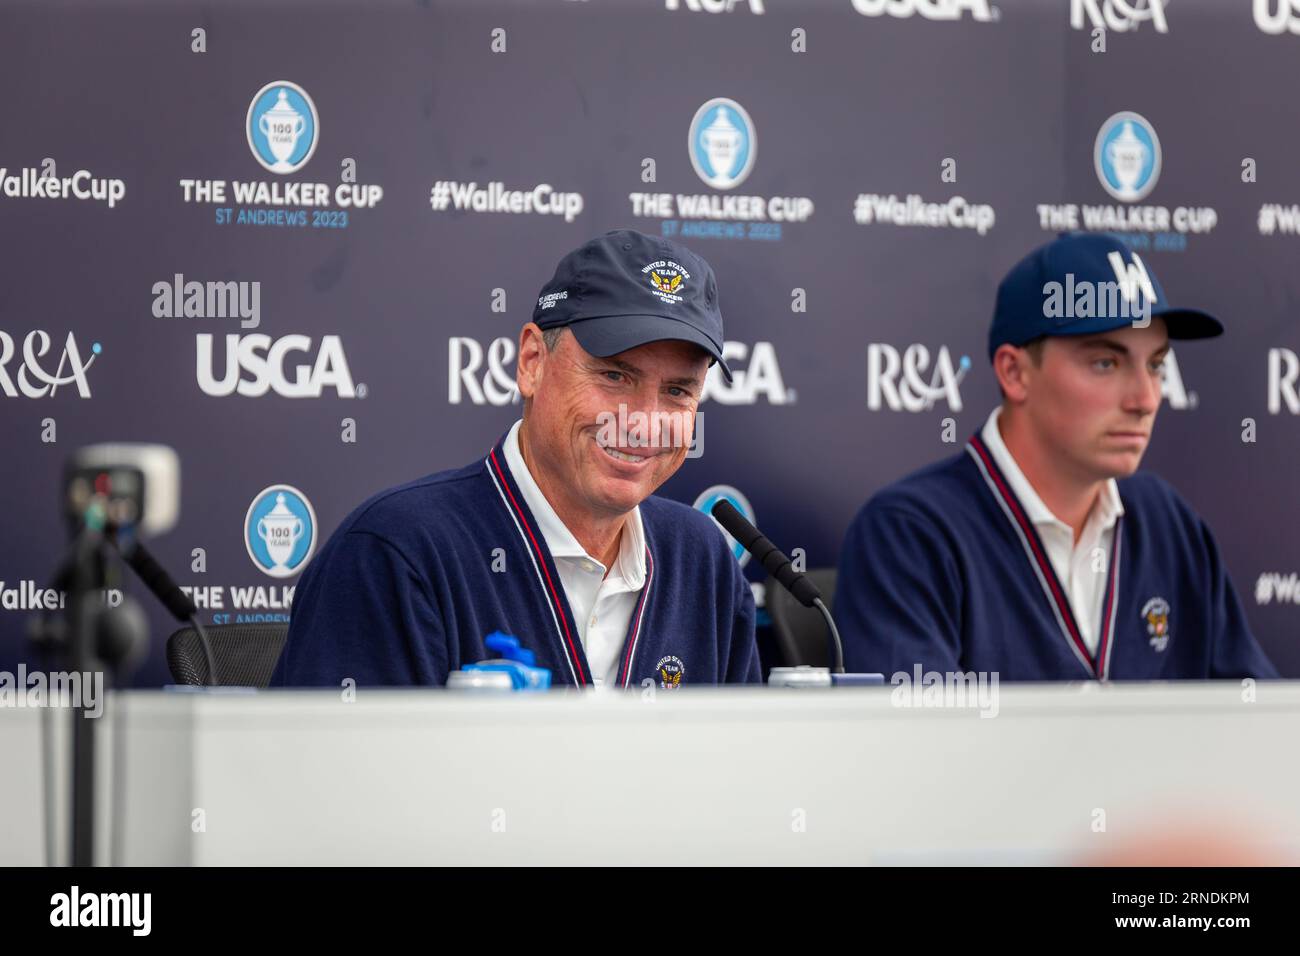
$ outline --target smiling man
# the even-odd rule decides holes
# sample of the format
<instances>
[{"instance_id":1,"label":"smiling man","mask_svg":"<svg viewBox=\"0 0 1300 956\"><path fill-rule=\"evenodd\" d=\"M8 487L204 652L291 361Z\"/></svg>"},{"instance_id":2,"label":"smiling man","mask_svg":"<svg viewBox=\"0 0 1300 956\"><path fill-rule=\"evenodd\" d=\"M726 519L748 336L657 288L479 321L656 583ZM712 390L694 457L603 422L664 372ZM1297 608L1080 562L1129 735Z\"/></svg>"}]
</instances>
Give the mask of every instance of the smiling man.
<instances>
[{"instance_id":1,"label":"smiling man","mask_svg":"<svg viewBox=\"0 0 1300 956\"><path fill-rule=\"evenodd\" d=\"M710 518L687 506L652 495L685 460L707 370L714 361L731 378L722 357L723 330L714 275L707 262L679 245L632 231L616 231L593 240L563 258L520 334L517 382L524 415L482 458L458 470L436 474L378 494L353 511L309 565L296 591L290 630L271 685L337 686L349 677L361 685L441 684L462 665L492 657L483 640L497 630L516 636L558 684L614 688L759 681L752 592L722 535Z\"/></svg>"},{"instance_id":2,"label":"smiling man","mask_svg":"<svg viewBox=\"0 0 1300 956\"><path fill-rule=\"evenodd\" d=\"M875 494L850 526L842 552L835 605L849 671L997 672L1003 680L1230 678L1278 676L1250 630L1210 529L1165 481L1137 469L1148 444L1161 400L1162 366L1170 341L1221 335L1221 323L1200 311L1171 308L1141 259L1114 237L1071 234L1037 249L1013 268L1000 285L987 349L1004 399L960 454L909 476Z\"/></svg>"}]
</instances>

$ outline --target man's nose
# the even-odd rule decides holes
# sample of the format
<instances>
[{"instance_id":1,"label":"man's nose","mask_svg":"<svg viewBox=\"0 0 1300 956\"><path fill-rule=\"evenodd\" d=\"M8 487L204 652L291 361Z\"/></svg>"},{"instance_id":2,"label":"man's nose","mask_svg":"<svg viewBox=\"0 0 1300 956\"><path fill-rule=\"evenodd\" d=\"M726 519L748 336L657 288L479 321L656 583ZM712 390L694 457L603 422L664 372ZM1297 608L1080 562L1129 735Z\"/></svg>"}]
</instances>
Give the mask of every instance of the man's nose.
<instances>
[{"instance_id":1,"label":"man's nose","mask_svg":"<svg viewBox=\"0 0 1300 956\"><path fill-rule=\"evenodd\" d=\"M628 412L630 418L635 412L645 431L645 440L649 446L660 449L670 449L689 444L693 421L689 414L663 394L660 386L647 383L628 398Z\"/></svg>"},{"instance_id":2,"label":"man's nose","mask_svg":"<svg viewBox=\"0 0 1300 956\"><path fill-rule=\"evenodd\" d=\"M1158 408L1162 397L1162 377L1158 374L1152 374L1144 365L1134 373L1125 396L1125 410L1144 415L1154 414Z\"/></svg>"}]
</instances>

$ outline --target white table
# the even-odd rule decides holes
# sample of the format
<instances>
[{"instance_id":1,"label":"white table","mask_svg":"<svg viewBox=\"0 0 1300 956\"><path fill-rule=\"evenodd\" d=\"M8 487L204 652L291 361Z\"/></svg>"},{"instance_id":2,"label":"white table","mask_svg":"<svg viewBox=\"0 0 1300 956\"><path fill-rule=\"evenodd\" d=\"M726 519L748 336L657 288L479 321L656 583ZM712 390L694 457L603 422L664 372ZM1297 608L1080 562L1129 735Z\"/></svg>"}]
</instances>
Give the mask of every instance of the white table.
<instances>
[{"instance_id":1,"label":"white table","mask_svg":"<svg viewBox=\"0 0 1300 956\"><path fill-rule=\"evenodd\" d=\"M1244 825L1284 852L1300 847L1300 682L1259 684L1255 702L1244 702L1238 683L1170 685L1003 685L991 720L975 710L899 708L887 688L806 691L728 688L655 692L481 696L443 691L358 691L354 703L331 691L227 692L130 691L113 697L98 727L104 770L111 769L115 720L126 738L123 825L117 860L127 864L342 864L1053 863L1119 845L1163 821L1189 818L1209 827ZM45 859L38 710L1 709L0 864L41 864ZM103 773L99 861L109 861L110 786ZM56 855L66 846L65 778L59 773ZM202 810L204 832L194 832L195 810ZM53 743L66 754L66 734ZM55 712L60 732L67 712Z\"/></svg>"}]
</instances>

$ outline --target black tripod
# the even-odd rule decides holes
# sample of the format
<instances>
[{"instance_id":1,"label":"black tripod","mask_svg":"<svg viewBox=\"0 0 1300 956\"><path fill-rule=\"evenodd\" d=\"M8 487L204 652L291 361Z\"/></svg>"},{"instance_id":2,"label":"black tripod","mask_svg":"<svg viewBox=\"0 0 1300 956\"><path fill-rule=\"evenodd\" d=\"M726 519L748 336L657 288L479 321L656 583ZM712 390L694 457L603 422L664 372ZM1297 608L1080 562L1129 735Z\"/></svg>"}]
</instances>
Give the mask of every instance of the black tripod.
<instances>
[{"instance_id":1,"label":"black tripod","mask_svg":"<svg viewBox=\"0 0 1300 956\"><path fill-rule=\"evenodd\" d=\"M71 548L55 579L56 587L66 593L63 617L42 618L32 636L47 659L77 676L84 693L70 710L72 750L71 773L71 865L89 866L94 864L97 721L90 695L84 692L85 681L103 673L105 690L115 686L118 672L146 646L148 634L147 623L139 607L125 598L115 609L107 606L106 593L119 577L104 530L83 522L75 531Z\"/></svg>"}]
</instances>

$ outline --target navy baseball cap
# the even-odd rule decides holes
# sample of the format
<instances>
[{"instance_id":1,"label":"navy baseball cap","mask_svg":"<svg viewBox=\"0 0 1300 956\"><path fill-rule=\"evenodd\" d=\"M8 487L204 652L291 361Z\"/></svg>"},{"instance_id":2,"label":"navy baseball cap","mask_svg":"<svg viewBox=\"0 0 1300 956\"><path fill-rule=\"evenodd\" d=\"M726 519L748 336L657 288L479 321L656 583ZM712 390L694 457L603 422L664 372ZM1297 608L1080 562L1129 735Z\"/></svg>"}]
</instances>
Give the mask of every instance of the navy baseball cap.
<instances>
[{"instance_id":1,"label":"navy baseball cap","mask_svg":"<svg viewBox=\"0 0 1300 956\"><path fill-rule=\"evenodd\" d=\"M1199 339L1221 335L1224 329L1220 321L1200 310L1171 307L1155 275L1124 242L1110 234L1067 233L1029 253L1000 282L988 343L990 360L1001 344L1022 345L1041 336L1094 334L1130 326L1148 305L1152 316L1164 319L1170 339ZM1091 285L1090 302L1078 298L1078 292ZM1055 291L1049 284L1058 283Z\"/></svg>"},{"instance_id":2,"label":"navy baseball cap","mask_svg":"<svg viewBox=\"0 0 1300 956\"><path fill-rule=\"evenodd\" d=\"M714 273L704 259L677 243L631 230L615 230L591 240L561 259L551 280L541 289L532 319L543 330L568 326L581 346L592 356L607 357L654 341L679 340L699 345L718 364L728 383L732 374L722 357L723 328Z\"/></svg>"}]
</instances>

